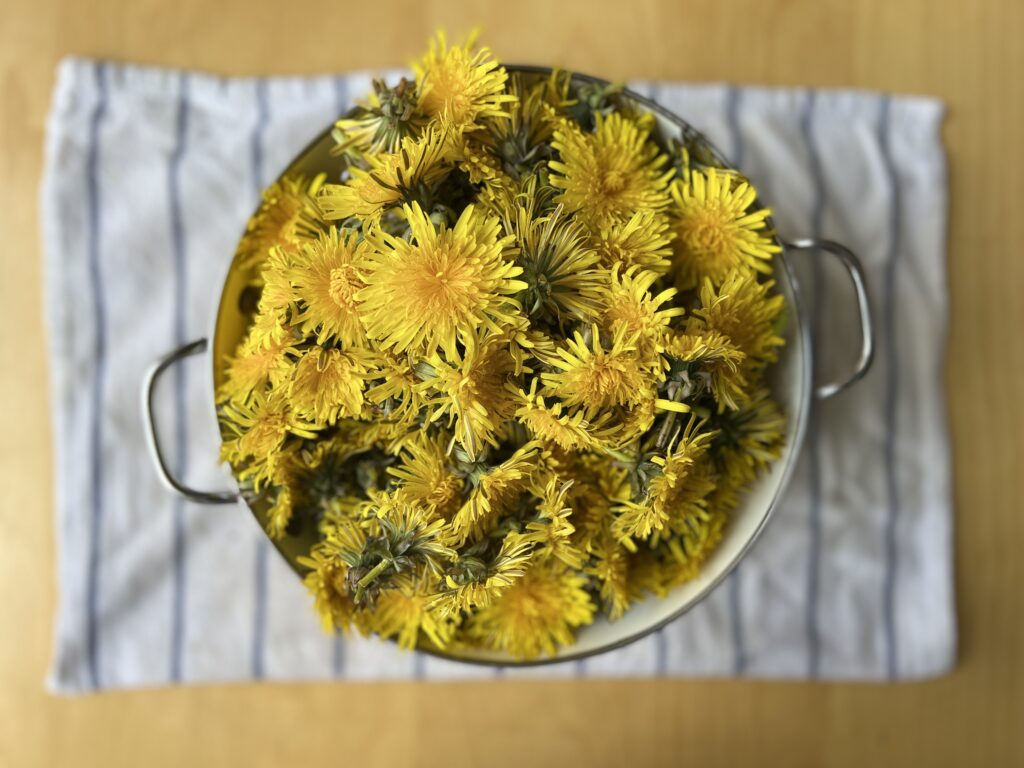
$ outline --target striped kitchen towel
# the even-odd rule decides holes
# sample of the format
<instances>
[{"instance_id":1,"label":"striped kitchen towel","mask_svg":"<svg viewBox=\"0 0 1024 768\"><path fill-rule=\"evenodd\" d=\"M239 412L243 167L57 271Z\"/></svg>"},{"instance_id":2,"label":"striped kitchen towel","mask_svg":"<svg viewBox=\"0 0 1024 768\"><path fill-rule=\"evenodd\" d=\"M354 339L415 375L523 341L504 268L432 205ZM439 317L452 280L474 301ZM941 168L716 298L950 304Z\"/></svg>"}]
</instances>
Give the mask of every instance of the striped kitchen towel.
<instances>
[{"instance_id":1,"label":"striped kitchen towel","mask_svg":"<svg viewBox=\"0 0 1024 768\"><path fill-rule=\"evenodd\" d=\"M323 635L302 586L241 506L197 507L165 492L148 461L138 403L142 375L155 358L188 340L207 335L224 270L259 192L314 135L370 88L368 72L334 77L235 79L75 59L61 63L48 128L42 210L46 249L45 277L54 427L59 600L50 686L58 692L253 679L491 678L504 673L397 651L389 642ZM634 85L705 132L759 187L785 237L824 236L850 245L864 261L879 329L877 363L863 382L817 409L789 492L762 538L734 575L688 615L629 647L587 660L510 673L516 676L742 675L777 678L907 679L937 675L951 668L955 655L949 448L942 381L947 305L945 254L946 170L939 132L944 109L935 101L858 92L640 83ZM206 368L196 359L176 368L158 399L172 460L194 488L215 489L225 484ZM822 355L818 368L823 377L850 365L859 337L845 276L813 259L801 273Z\"/></svg>"}]
</instances>

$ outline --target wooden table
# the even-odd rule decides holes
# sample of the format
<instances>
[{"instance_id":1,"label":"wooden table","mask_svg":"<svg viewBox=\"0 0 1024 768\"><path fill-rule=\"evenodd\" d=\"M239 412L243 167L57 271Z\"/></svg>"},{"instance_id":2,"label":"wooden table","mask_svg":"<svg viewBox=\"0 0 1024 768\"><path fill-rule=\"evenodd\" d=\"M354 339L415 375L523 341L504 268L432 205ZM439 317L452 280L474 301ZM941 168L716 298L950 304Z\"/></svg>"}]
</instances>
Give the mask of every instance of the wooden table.
<instances>
[{"instance_id":1,"label":"wooden table","mask_svg":"<svg viewBox=\"0 0 1024 768\"><path fill-rule=\"evenodd\" d=\"M90 0L7 0L0 12L0 243L2 453L0 457L0 596L0 766L230 765L682 765L689 758L696 765L1024 765L1024 508L1024 409L1014 382L1024 381L1024 213L1024 81L1024 4L1016 0L857 0L761 0L690 3L654 0L460 2L264 3L253 0ZM255 685L109 694L77 699L50 698L41 687L50 652L54 600L51 454L36 208L44 125L56 60L69 53L228 73L319 72L406 62L419 52L431 30L442 24L456 34L475 21L485 26L488 42L505 61L552 63L608 76L862 87L941 96L951 108L945 134L951 163L950 273L953 317L948 374L955 448L961 662L954 675L924 684L873 685L663 681L427 685ZM381 11L378 35L365 30L373 11Z\"/></svg>"}]
</instances>

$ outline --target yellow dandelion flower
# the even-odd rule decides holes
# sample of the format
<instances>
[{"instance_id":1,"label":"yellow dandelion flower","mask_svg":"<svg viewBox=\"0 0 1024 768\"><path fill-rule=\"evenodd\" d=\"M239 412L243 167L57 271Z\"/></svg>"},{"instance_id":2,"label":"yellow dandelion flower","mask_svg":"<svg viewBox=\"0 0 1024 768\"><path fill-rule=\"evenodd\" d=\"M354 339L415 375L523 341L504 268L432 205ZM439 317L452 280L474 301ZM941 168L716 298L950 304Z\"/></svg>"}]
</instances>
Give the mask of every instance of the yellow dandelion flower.
<instances>
[{"instance_id":1,"label":"yellow dandelion flower","mask_svg":"<svg viewBox=\"0 0 1024 768\"><path fill-rule=\"evenodd\" d=\"M471 183L482 187L480 195L480 201L499 199L515 192L516 183L505 171L501 160L496 153L489 136L480 132L474 132L452 139L449 151L450 160L462 171L467 174Z\"/></svg>"},{"instance_id":2,"label":"yellow dandelion flower","mask_svg":"<svg viewBox=\"0 0 1024 768\"><path fill-rule=\"evenodd\" d=\"M519 658L532 659L544 653L554 655L559 647L574 643L573 629L591 623L595 609L586 590L586 578L554 561L535 564L520 578L496 597L489 606L483 607L469 618L466 631L470 639L488 648L508 652Z\"/></svg>"},{"instance_id":3,"label":"yellow dandelion flower","mask_svg":"<svg viewBox=\"0 0 1024 768\"><path fill-rule=\"evenodd\" d=\"M445 577L445 589L436 597L436 605L443 615L456 615L489 605L497 595L523 575L534 550L534 543L512 530L502 539L499 551L492 561L486 562L471 551L463 554L450 566Z\"/></svg>"},{"instance_id":4,"label":"yellow dandelion flower","mask_svg":"<svg viewBox=\"0 0 1024 768\"><path fill-rule=\"evenodd\" d=\"M400 482L399 490L404 497L447 519L460 507L464 483L461 477L453 472L445 452L444 435L431 437L425 432L420 432L403 446L399 465L387 468L388 473Z\"/></svg>"},{"instance_id":5,"label":"yellow dandelion flower","mask_svg":"<svg viewBox=\"0 0 1024 768\"><path fill-rule=\"evenodd\" d=\"M559 478L564 482L571 482L565 500L573 511L569 519L575 530L572 537L573 544L584 553L593 551L595 539L611 523L613 506L628 499L631 493L627 470L617 464L607 456L584 453L568 457L556 470Z\"/></svg>"},{"instance_id":6,"label":"yellow dandelion flower","mask_svg":"<svg viewBox=\"0 0 1024 768\"><path fill-rule=\"evenodd\" d=\"M562 191L557 199L593 227L629 219L639 209L661 209L668 204L667 186L674 170L662 170L668 159L649 138L649 132L636 122L617 113L606 116L597 113L594 133L585 133L577 128L561 127L556 132L552 146L559 154L559 159L548 162L551 170L550 184Z\"/></svg>"},{"instance_id":7,"label":"yellow dandelion flower","mask_svg":"<svg viewBox=\"0 0 1024 768\"><path fill-rule=\"evenodd\" d=\"M528 488L533 477L540 467L540 453L538 443L528 443L520 448L509 458L480 475L471 494L452 520L452 529L464 540L468 538L479 538Z\"/></svg>"},{"instance_id":8,"label":"yellow dandelion flower","mask_svg":"<svg viewBox=\"0 0 1024 768\"><path fill-rule=\"evenodd\" d=\"M324 177L317 177L311 181L301 176L289 176L281 179L264 190L259 208L249 221L246 231L238 247L238 255L244 268L252 267L266 259L272 248L278 247L290 251L298 249L303 243L316 237L322 226L318 208L314 199Z\"/></svg>"},{"instance_id":9,"label":"yellow dandelion flower","mask_svg":"<svg viewBox=\"0 0 1024 768\"><path fill-rule=\"evenodd\" d=\"M517 297L531 321L558 325L571 320L589 321L596 313L602 282L600 273L594 267L597 262L596 254L584 246L586 234L582 224L565 215L562 205L544 217L534 218L528 204L524 205L520 196L513 208L504 214L504 227L506 232L514 233L518 252L515 262L523 269L520 278L527 286Z\"/></svg>"},{"instance_id":10,"label":"yellow dandelion flower","mask_svg":"<svg viewBox=\"0 0 1024 768\"><path fill-rule=\"evenodd\" d=\"M594 437L591 424L582 411L564 412L564 405L559 401L548 406L542 395L537 393L537 379L533 378L528 393L516 387L514 392L518 399L519 405L514 414L515 419L524 425L535 438L547 444L553 444L565 450L572 451L584 450L594 445Z\"/></svg>"},{"instance_id":11,"label":"yellow dandelion flower","mask_svg":"<svg viewBox=\"0 0 1024 768\"><path fill-rule=\"evenodd\" d=\"M506 72L493 57L490 49L485 47L475 50L475 36L471 36L464 44L448 47L443 31L431 42L427 55L414 66L419 92L419 109L425 114L457 132L461 132L476 126L481 119L508 118L506 106L515 100L515 96L505 93Z\"/></svg>"},{"instance_id":12,"label":"yellow dandelion flower","mask_svg":"<svg viewBox=\"0 0 1024 768\"><path fill-rule=\"evenodd\" d=\"M661 469L650 481L645 497L638 502L628 502L622 505L611 529L617 541L632 550L636 548L631 539L647 540L653 534L668 527L677 532L684 523L689 524L690 520L706 517L706 497L715 487L714 478L707 463L703 461L714 436L713 432L696 432L696 420L692 419L666 457L656 456L651 461Z\"/></svg>"},{"instance_id":13,"label":"yellow dandelion flower","mask_svg":"<svg viewBox=\"0 0 1024 768\"><path fill-rule=\"evenodd\" d=\"M657 273L632 267L621 273L617 264L608 274L605 290L602 295L601 320L603 327L613 331L620 326L624 327L628 336L635 338L640 355L646 359L654 358L661 350L666 328L673 318L685 315L685 308L670 305L676 294L675 289L669 288L654 294L651 289L658 277Z\"/></svg>"},{"instance_id":14,"label":"yellow dandelion flower","mask_svg":"<svg viewBox=\"0 0 1024 768\"><path fill-rule=\"evenodd\" d=\"M352 114L338 120L332 133L337 145L335 154L367 154L392 153L398 151L404 138L418 136L429 118L418 110L419 95L416 83L403 77L394 87L389 87L382 79L373 80L373 91L369 96L367 103L356 108Z\"/></svg>"},{"instance_id":15,"label":"yellow dandelion flower","mask_svg":"<svg viewBox=\"0 0 1024 768\"><path fill-rule=\"evenodd\" d=\"M226 366L227 375L225 381L218 390L218 397L221 401L228 400L244 402L249 399L254 392L264 390L268 384L276 387L282 384L291 372L290 353L300 342L292 333L268 335L262 338L260 334L250 335L236 351L235 356L231 357ZM277 320L271 319L275 326L280 327Z\"/></svg>"},{"instance_id":16,"label":"yellow dandelion flower","mask_svg":"<svg viewBox=\"0 0 1024 768\"><path fill-rule=\"evenodd\" d=\"M514 395L507 389L506 384L514 374L515 362L509 350L508 338L503 335L484 336L474 334L465 337L465 350L446 361L435 355L426 360L432 374L422 384L425 402L430 412L429 421L433 423L447 417L448 426L453 429L456 441L466 452L470 460L474 460L485 445L498 446L497 434L503 422L513 416L515 409Z\"/></svg>"},{"instance_id":17,"label":"yellow dandelion flower","mask_svg":"<svg viewBox=\"0 0 1024 768\"><path fill-rule=\"evenodd\" d=\"M295 414L287 398L278 390L267 395L257 390L246 403L233 402L221 407L220 418L222 427L230 437L225 440L223 452L226 459L233 462L250 459L266 468L260 475L269 480L280 457L282 445L288 435L311 439L316 437L318 427Z\"/></svg>"},{"instance_id":18,"label":"yellow dandelion flower","mask_svg":"<svg viewBox=\"0 0 1024 768\"><path fill-rule=\"evenodd\" d=\"M739 488L753 480L758 472L778 458L782 447L786 424L785 416L772 398L769 389L762 387L755 391L746 404L734 411L724 413L714 418L717 431L715 458L724 483L733 488Z\"/></svg>"},{"instance_id":19,"label":"yellow dandelion flower","mask_svg":"<svg viewBox=\"0 0 1024 768\"><path fill-rule=\"evenodd\" d=\"M671 189L674 206L671 211L674 224L673 263L677 286L684 290L699 286L705 278L717 285L722 282L731 270L743 267L766 273L771 272L770 258L781 249L775 244L766 225L771 212L766 209L750 211L756 200L756 191L748 182L710 168L705 171L693 170L688 182L676 181Z\"/></svg>"},{"instance_id":20,"label":"yellow dandelion flower","mask_svg":"<svg viewBox=\"0 0 1024 768\"><path fill-rule=\"evenodd\" d=\"M379 417L401 425L410 426L415 422L424 404L419 381L407 356L375 351L370 356L373 368L377 372L370 387L365 394L365 399L374 405Z\"/></svg>"},{"instance_id":21,"label":"yellow dandelion flower","mask_svg":"<svg viewBox=\"0 0 1024 768\"><path fill-rule=\"evenodd\" d=\"M670 229L668 216L654 210L639 210L626 221L614 221L601 227L592 233L590 243L603 266L609 269L620 263L624 268L635 266L663 275L672 267L669 258L672 254L671 241L674 234Z\"/></svg>"},{"instance_id":22,"label":"yellow dandelion flower","mask_svg":"<svg viewBox=\"0 0 1024 768\"><path fill-rule=\"evenodd\" d=\"M702 333L670 333L665 342L665 353L675 359L685 362L698 364L701 371L708 375L712 393L720 408L736 409L748 396L749 380L744 362L747 356L732 343L728 336L713 330L708 330Z\"/></svg>"},{"instance_id":23,"label":"yellow dandelion flower","mask_svg":"<svg viewBox=\"0 0 1024 768\"><path fill-rule=\"evenodd\" d=\"M706 278L700 290L700 308L693 310L696 321L688 324L687 331L693 333L703 333L705 329L718 332L728 338L731 344L745 355L747 364L756 367L777 360L777 348L785 342L775 331L774 325L784 306L784 298L778 294L772 295L773 281L759 282L754 272L736 269L730 272L717 288Z\"/></svg>"},{"instance_id":24,"label":"yellow dandelion flower","mask_svg":"<svg viewBox=\"0 0 1024 768\"><path fill-rule=\"evenodd\" d=\"M471 204L465 208L453 228L436 228L419 206L414 203L403 208L410 227L411 240L402 239L378 230L369 231L367 237L377 250L367 260L365 275L366 287L357 294L367 332L381 347L399 352L409 349L421 350L430 356L439 346L451 360L457 356L457 343L481 328L500 333L504 324L511 324L520 307L510 295L525 288L525 283L514 279L522 271L506 255L511 243L511 236L501 237L497 218L483 214Z\"/></svg>"},{"instance_id":25,"label":"yellow dandelion flower","mask_svg":"<svg viewBox=\"0 0 1024 768\"><path fill-rule=\"evenodd\" d=\"M658 374L650 370L650 363L641 358L634 340L627 336L627 329L622 326L616 328L607 348L602 344L600 332L595 325L589 329L589 340L577 331L558 352L559 358L551 364L558 370L541 374L542 381L550 394L558 396L567 407L580 407L588 417L596 417L604 409L617 405L629 406L641 401L656 385Z\"/></svg>"},{"instance_id":26,"label":"yellow dandelion flower","mask_svg":"<svg viewBox=\"0 0 1024 768\"><path fill-rule=\"evenodd\" d=\"M258 307L260 314L279 316L290 308L295 298L289 275L295 259L296 252L305 246L306 240L293 250L274 245L270 250L260 275L262 283Z\"/></svg>"},{"instance_id":27,"label":"yellow dandelion flower","mask_svg":"<svg viewBox=\"0 0 1024 768\"><path fill-rule=\"evenodd\" d=\"M535 171L546 158L546 144L552 139L556 123L550 116L551 107L563 101L552 88L550 78L526 88L521 74L515 73L509 77L507 92L516 99L508 105L509 119L488 120L487 126L495 156L499 158L503 172L517 180Z\"/></svg>"},{"instance_id":28,"label":"yellow dandelion flower","mask_svg":"<svg viewBox=\"0 0 1024 768\"><path fill-rule=\"evenodd\" d=\"M329 425L344 417L359 417L363 403L363 393L367 371L364 361L354 352L315 346L300 354L294 366L294 370L288 389L289 400L296 415L312 423Z\"/></svg>"},{"instance_id":29,"label":"yellow dandelion flower","mask_svg":"<svg viewBox=\"0 0 1024 768\"><path fill-rule=\"evenodd\" d=\"M294 510L293 495L290 485L286 484L279 487L273 503L268 510L265 529L271 539L278 540L284 537L288 526L292 521Z\"/></svg>"},{"instance_id":30,"label":"yellow dandelion flower","mask_svg":"<svg viewBox=\"0 0 1024 768\"><path fill-rule=\"evenodd\" d=\"M365 286L359 272L362 266L367 248L355 232L331 227L314 240L305 244L299 257L295 259L288 272L294 298L301 302L299 311L293 320L306 336L315 335L318 343L322 344L329 339L336 339L346 346L360 346L365 337L360 320L356 293Z\"/></svg>"},{"instance_id":31,"label":"yellow dandelion flower","mask_svg":"<svg viewBox=\"0 0 1024 768\"><path fill-rule=\"evenodd\" d=\"M347 630L351 623L355 608L347 589L348 566L332 549L329 545L319 544L313 547L308 558L304 556L298 559L299 563L310 570L303 580L307 588L314 597L316 610L320 617L325 631Z\"/></svg>"},{"instance_id":32,"label":"yellow dandelion flower","mask_svg":"<svg viewBox=\"0 0 1024 768\"><path fill-rule=\"evenodd\" d=\"M629 582L629 551L619 543L610 529L606 527L594 539L591 546L593 556L584 570L598 581L600 594L604 608L610 620L615 620L621 617L629 607L631 600L631 594Z\"/></svg>"},{"instance_id":33,"label":"yellow dandelion flower","mask_svg":"<svg viewBox=\"0 0 1024 768\"><path fill-rule=\"evenodd\" d=\"M351 178L343 184L325 184L316 198L325 220L343 220L356 216L365 223L377 222L384 211L414 198L422 187L430 188L441 181L451 169L445 155L445 140L442 134L429 127L419 138L403 137L400 149L392 154L367 155L368 169L351 166Z\"/></svg>"},{"instance_id":34,"label":"yellow dandelion flower","mask_svg":"<svg viewBox=\"0 0 1024 768\"><path fill-rule=\"evenodd\" d=\"M401 648L411 649L418 646L421 632L435 648L443 649L448 646L455 631L453 620L442 613L435 605L435 595L430 585L431 577L423 571L417 574L402 574L394 578L388 589L382 590L372 606L361 610L358 618L365 627L385 639L394 637Z\"/></svg>"},{"instance_id":35,"label":"yellow dandelion flower","mask_svg":"<svg viewBox=\"0 0 1024 768\"><path fill-rule=\"evenodd\" d=\"M561 482L558 478L552 477L542 492L536 510L538 519L527 523L523 532L524 539L534 545L537 559L542 560L548 558L556 559L568 567L578 569L583 565L583 552L573 545L571 537L576 530L571 522L572 508L566 501L567 493L572 484Z\"/></svg>"}]
</instances>

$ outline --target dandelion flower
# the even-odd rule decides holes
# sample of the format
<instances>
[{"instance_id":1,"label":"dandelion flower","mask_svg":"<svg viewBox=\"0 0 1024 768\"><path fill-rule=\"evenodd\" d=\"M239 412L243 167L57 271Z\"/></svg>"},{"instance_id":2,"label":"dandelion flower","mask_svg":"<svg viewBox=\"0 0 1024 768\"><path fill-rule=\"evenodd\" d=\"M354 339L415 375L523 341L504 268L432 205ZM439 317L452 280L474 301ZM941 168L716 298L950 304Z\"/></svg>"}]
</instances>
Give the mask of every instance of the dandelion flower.
<instances>
[{"instance_id":1,"label":"dandelion flower","mask_svg":"<svg viewBox=\"0 0 1024 768\"><path fill-rule=\"evenodd\" d=\"M503 422L513 416L515 409L514 397L505 386L514 373L515 362L509 350L508 339L503 335L482 336L474 334L465 338L465 351L447 362L434 355L430 360L432 374L423 384L427 408L431 411L429 421L436 422L447 416L449 426L453 428L456 440L473 461L485 445L498 446L497 435Z\"/></svg>"},{"instance_id":2,"label":"dandelion flower","mask_svg":"<svg viewBox=\"0 0 1024 768\"><path fill-rule=\"evenodd\" d=\"M277 386L291 373L290 352L299 342L292 334L287 334L264 341L251 337L245 340L227 364L227 374L225 382L218 389L219 399L244 402L250 398L254 392L264 390L268 383Z\"/></svg>"},{"instance_id":3,"label":"dandelion flower","mask_svg":"<svg viewBox=\"0 0 1024 768\"><path fill-rule=\"evenodd\" d=\"M452 471L443 446L436 437L429 436L426 432L422 432L403 446L400 465L388 468L388 473L400 481L400 493L412 502L417 503L445 518L450 518L459 507L464 486L463 480Z\"/></svg>"},{"instance_id":4,"label":"dandelion flower","mask_svg":"<svg viewBox=\"0 0 1024 768\"><path fill-rule=\"evenodd\" d=\"M488 560L472 549L461 555L448 569L445 576L445 589L436 598L436 605L444 615L455 615L491 604L496 596L523 575L535 547L534 543L521 534L511 531L501 541L500 547L493 559Z\"/></svg>"},{"instance_id":5,"label":"dandelion flower","mask_svg":"<svg viewBox=\"0 0 1024 768\"><path fill-rule=\"evenodd\" d=\"M497 596L490 605L482 608L470 617L467 629L469 636L486 647L511 653L518 658L533 659L542 653L555 654L559 646L569 645L574 641L573 630L592 621L594 607L586 590L586 578L556 562L534 564L523 576Z\"/></svg>"},{"instance_id":6,"label":"dandelion flower","mask_svg":"<svg viewBox=\"0 0 1024 768\"><path fill-rule=\"evenodd\" d=\"M508 74L493 58L489 48L484 47L474 51L475 41L472 36L465 44L448 47L443 33L439 33L423 59L414 65L420 95L419 108L423 113L458 132L473 128L481 119L508 118L506 106L516 98L504 92Z\"/></svg>"},{"instance_id":7,"label":"dandelion flower","mask_svg":"<svg viewBox=\"0 0 1024 768\"><path fill-rule=\"evenodd\" d=\"M665 343L665 354L679 361L698 365L701 372L707 375L713 395L720 408L736 409L746 399L749 388L749 379L745 365L746 355L725 335L713 330L707 330L702 333L670 333Z\"/></svg>"},{"instance_id":8,"label":"dandelion flower","mask_svg":"<svg viewBox=\"0 0 1024 768\"><path fill-rule=\"evenodd\" d=\"M531 389L527 392L516 390L520 404L514 414L515 419L525 425L535 438L545 443L554 444L563 449L570 451L581 450L591 447L595 442L590 430L590 424L581 409L574 412L563 412L564 408L562 403L558 402L548 405L542 396L537 393L537 378L531 380Z\"/></svg>"},{"instance_id":9,"label":"dandelion flower","mask_svg":"<svg viewBox=\"0 0 1024 768\"><path fill-rule=\"evenodd\" d=\"M594 133L585 133L577 128L564 127L557 130L551 146L559 152L559 159L550 161L550 184L562 191L557 200L593 226L607 225L616 221L629 219L639 209L662 209L668 202L667 184L674 171L662 169L668 160L648 138L648 130L618 113L605 116L598 114Z\"/></svg>"},{"instance_id":10,"label":"dandelion flower","mask_svg":"<svg viewBox=\"0 0 1024 768\"><path fill-rule=\"evenodd\" d=\"M367 332L382 348L396 350L417 349L430 356L439 346L451 360L457 356L456 343L481 327L500 334L503 324L511 324L519 308L511 295L525 288L525 283L515 279L522 271L506 255L511 243L511 236L501 237L498 220L480 212L472 205L466 207L453 228L436 228L419 206L415 203L403 208L410 227L410 241L376 230L366 234L377 251L368 257L365 273L366 287L356 295L363 302L362 313Z\"/></svg>"},{"instance_id":11,"label":"dandelion flower","mask_svg":"<svg viewBox=\"0 0 1024 768\"><path fill-rule=\"evenodd\" d=\"M344 561L330 552L329 548L321 544L313 547L309 557L299 557L299 564L309 569L304 581L307 588L314 597L316 610L320 617L325 631L333 632L339 629L346 630L350 625L355 608L346 588L348 568Z\"/></svg>"},{"instance_id":12,"label":"dandelion flower","mask_svg":"<svg viewBox=\"0 0 1024 768\"><path fill-rule=\"evenodd\" d=\"M368 223L376 222L384 211L414 199L424 188L428 189L441 181L451 169L445 158L445 143L443 135L434 129L428 129L418 138L404 137L397 152L388 154L368 156L369 168L351 167L351 177L345 184L325 184L316 199L324 218L329 221L358 217Z\"/></svg>"},{"instance_id":13,"label":"dandelion flower","mask_svg":"<svg viewBox=\"0 0 1024 768\"><path fill-rule=\"evenodd\" d=\"M418 110L419 94L416 83L403 77L394 87L389 87L383 80L375 79L367 105L356 108L352 114L338 120L332 133L338 146L338 154L353 150L361 154L372 155L397 152L404 138L417 136L426 124L428 118Z\"/></svg>"},{"instance_id":14,"label":"dandelion flower","mask_svg":"<svg viewBox=\"0 0 1024 768\"><path fill-rule=\"evenodd\" d=\"M715 331L727 337L732 345L746 356L747 363L757 366L776 361L778 348L785 342L775 331L774 325L784 305L784 298L780 295L771 295L774 281L759 282L754 272L736 269L728 273L717 289L709 279L705 279L700 291L700 307L694 310L695 321L687 325L688 332L702 333L706 330Z\"/></svg>"},{"instance_id":15,"label":"dandelion flower","mask_svg":"<svg viewBox=\"0 0 1024 768\"><path fill-rule=\"evenodd\" d=\"M272 184L264 190L259 208L249 221L246 232L239 245L238 252L244 267L261 263L275 246L294 252L303 243L316 237L321 227L319 213L314 198L323 179L318 177L312 181L300 176L287 176Z\"/></svg>"},{"instance_id":16,"label":"dandelion flower","mask_svg":"<svg viewBox=\"0 0 1024 768\"><path fill-rule=\"evenodd\" d=\"M367 248L355 232L332 227L302 248L301 256L295 260L289 271L294 297L301 302L301 309L293 319L305 335L316 335L317 343L322 344L329 339L336 339L346 346L362 346L364 333L360 320L356 293L365 286L360 275Z\"/></svg>"},{"instance_id":17,"label":"dandelion flower","mask_svg":"<svg viewBox=\"0 0 1024 768\"><path fill-rule=\"evenodd\" d=\"M396 578L388 589L381 591L372 608L361 611L361 619L367 622L369 628L385 639L395 637L399 646L408 649L416 648L421 631L436 648L444 648L449 644L455 628L452 619L444 615L434 604L434 590L428 585L429 574L422 572L418 575L404 574Z\"/></svg>"},{"instance_id":18,"label":"dandelion flower","mask_svg":"<svg viewBox=\"0 0 1024 768\"><path fill-rule=\"evenodd\" d=\"M452 527L462 539L478 538L527 490L534 475L539 468L539 446L535 443L528 443L519 449L509 458L481 474L476 481L476 487L452 520Z\"/></svg>"},{"instance_id":19,"label":"dandelion flower","mask_svg":"<svg viewBox=\"0 0 1024 768\"><path fill-rule=\"evenodd\" d=\"M621 617L629 606L631 597L629 574L629 551L617 541L610 529L606 527L595 538L592 544L593 557L585 571L595 578L599 585L599 593L609 618L613 621Z\"/></svg>"},{"instance_id":20,"label":"dandelion flower","mask_svg":"<svg viewBox=\"0 0 1024 768\"><path fill-rule=\"evenodd\" d=\"M706 277L716 285L721 283L733 269L743 266L766 274L771 272L770 258L779 250L767 229L767 220L771 212L766 209L750 211L756 199L756 192L748 182L710 168L705 171L692 170L688 182L676 181L670 188L674 204L671 210L674 223L673 262L677 286L683 290L699 286Z\"/></svg>"},{"instance_id":21,"label":"dandelion flower","mask_svg":"<svg viewBox=\"0 0 1024 768\"><path fill-rule=\"evenodd\" d=\"M522 269L521 279L528 287L517 296L527 315L537 321L557 325L569 320L590 320L596 312L601 285L600 274L594 267L598 260L596 255L584 245L586 234L582 224L566 216L561 205L544 217L534 218L527 206L518 201L513 210L505 214L504 231L514 233L518 250L516 262Z\"/></svg>"},{"instance_id":22,"label":"dandelion flower","mask_svg":"<svg viewBox=\"0 0 1024 768\"><path fill-rule=\"evenodd\" d=\"M330 425L343 417L358 417L363 404L363 393L367 371L363 363L355 353L342 351L335 348L311 347L297 359L287 393L293 410L299 417L316 424Z\"/></svg>"},{"instance_id":23,"label":"dandelion flower","mask_svg":"<svg viewBox=\"0 0 1024 768\"><path fill-rule=\"evenodd\" d=\"M747 403L738 409L720 414L713 419L716 430L715 446L716 450L715 457L724 481L734 488L740 487L753 480L757 472L778 458L782 446L786 423L786 419L767 388L762 387L753 394Z\"/></svg>"},{"instance_id":24,"label":"dandelion flower","mask_svg":"<svg viewBox=\"0 0 1024 768\"><path fill-rule=\"evenodd\" d=\"M627 335L626 327L619 325L605 349L598 327L592 326L589 330L589 340L578 332L558 352L559 358L552 363L557 371L540 375L549 393L559 397L567 407L580 407L590 417L595 417L604 409L617 405L631 405L640 401L646 393L653 389L656 379L639 355L635 343Z\"/></svg>"},{"instance_id":25,"label":"dandelion flower","mask_svg":"<svg viewBox=\"0 0 1024 768\"><path fill-rule=\"evenodd\" d=\"M705 498L715 487L714 479L706 470L706 465L701 463L713 437L713 432L696 432L696 422L692 420L667 456L655 456L652 460L661 470L650 481L645 497L638 502L628 502L623 505L612 527L616 540L635 551L631 538L645 540L675 521L704 516Z\"/></svg>"},{"instance_id":26,"label":"dandelion flower","mask_svg":"<svg viewBox=\"0 0 1024 768\"><path fill-rule=\"evenodd\" d=\"M233 461L251 459L266 466L265 478L269 476L280 457L280 451L286 437L290 435L311 439L316 437L318 426L303 419L296 414L285 396L279 390L267 395L257 390L247 403L231 403L221 407L222 425L236 436L224 444L225 458Z\"/></svg>"},{"instance_id":27,"label":"dandelion flower","mask_svg":"<svg viewBox=\"0 0 1024 768\"><path fill-rule=\"evenodd\" d=\"M636 338L636 343L641 355L650 359L659 352L666 329L671 320L686 313L684 308L670 305L677 292L671 288L652 294L651 289L658 277L657 273L632 267L621 272L617 264L609 273L605 290L602 294L601 321L603 326L610 330L620 327L625 328L627 335Z\"/></svg>"},{"instance_id":28,"label":"dandelion flower","mask_svg":"<svg viewBox=\"0 0 1024 768\"><path fill-rule=\"evenodd\" d=\"M672 254L671 241L674 234L669 228L669 218L662 213L652 210L639 210L626 221L614 221L601 227L592 234L590 243L603 266L609 269L620 263L624 269L634 266L649 270L661 275L667 273L671 265L669 258Z\"/></svg>"}]
</instances>

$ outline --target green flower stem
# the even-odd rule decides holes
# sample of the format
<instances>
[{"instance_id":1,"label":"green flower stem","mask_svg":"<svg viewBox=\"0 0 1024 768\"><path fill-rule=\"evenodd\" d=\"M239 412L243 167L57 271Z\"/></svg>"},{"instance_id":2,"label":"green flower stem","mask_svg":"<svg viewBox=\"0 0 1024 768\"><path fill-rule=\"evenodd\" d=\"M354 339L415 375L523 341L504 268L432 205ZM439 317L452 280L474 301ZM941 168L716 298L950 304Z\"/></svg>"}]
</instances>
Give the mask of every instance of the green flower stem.
<instances>
[{"instance_id":1,"label":"green flower stem","mask_svg":"<svg viewBox=\"0 0 1024 768\"><path fill-rule=\"evenodd\" d=\"M357 586L360 590L364 590L373 583L374 580L379 576L392 564L388 559L382 559L379 563L357 582Z\"/></svg>"}]
</instances>

